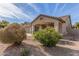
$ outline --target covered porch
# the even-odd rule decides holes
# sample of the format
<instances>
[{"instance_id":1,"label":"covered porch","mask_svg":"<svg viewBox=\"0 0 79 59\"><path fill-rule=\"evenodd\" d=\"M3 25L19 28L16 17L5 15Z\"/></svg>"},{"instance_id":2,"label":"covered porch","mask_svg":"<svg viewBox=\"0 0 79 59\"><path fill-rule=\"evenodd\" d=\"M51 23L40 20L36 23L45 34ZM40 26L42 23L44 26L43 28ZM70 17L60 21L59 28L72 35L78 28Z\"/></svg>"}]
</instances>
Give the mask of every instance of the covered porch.
<instances>
[{"instance_id":1,"label":"covered porch","mask_svg":"<svg viewBox=\"0 0 79 59\"><path fill-rule=\"evenodd\" d=\"M62 23L58 22L60 23L48 22L44 22L46 23L40 23L33 25L32 26L32 32L34 32L39 30L44 29L48 27L54 28L55 30L61 33L62 33Z\"/></svg>"},{"instance_id":2,"label":"covered porch","mask_svg":"<svg viewBox=\"0 0 79 59\"><path fill-rule=\"evenodd\" d=\"M46 29L44 28L50 27L54 28L54 23L50 22L44 22L46 23L42 23L36 24L32 26L33 28L33 32L37 31L41 29Z\"/></svg>"}]
</instances>

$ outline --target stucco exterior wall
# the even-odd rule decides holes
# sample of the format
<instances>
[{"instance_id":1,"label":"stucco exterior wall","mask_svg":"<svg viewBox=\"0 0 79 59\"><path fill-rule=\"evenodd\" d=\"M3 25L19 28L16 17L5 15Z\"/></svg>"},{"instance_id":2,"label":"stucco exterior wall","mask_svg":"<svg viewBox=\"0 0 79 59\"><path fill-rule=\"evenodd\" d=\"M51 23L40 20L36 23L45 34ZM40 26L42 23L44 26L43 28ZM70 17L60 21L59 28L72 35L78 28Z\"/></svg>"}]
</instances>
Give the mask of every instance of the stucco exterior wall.
<instances>
[{"instance_id":1,"label":"stucco exterior wall","mask_svg":"<svg viewBox=\"0 0 79 59\"><path fill-rule=\"evenodd\" d=\"M67 24L65 23L63 23L62 28L62 34L67 34L67 32L66 28Z\"/></svg>"},{"instance_id":2,"label":"stucco exterior wall","mask_svg":"<svg viewBox=\"0 0 79 59\"><path fill-rule=\"evenodd\" d=\"M64 24L63 22L62 28L62 32L63 34L67 34L69 30L70 32L72 29L71 21L70 20L69 16L65 16L61 18L66 22Z\"/></svg>"}]
</instances>

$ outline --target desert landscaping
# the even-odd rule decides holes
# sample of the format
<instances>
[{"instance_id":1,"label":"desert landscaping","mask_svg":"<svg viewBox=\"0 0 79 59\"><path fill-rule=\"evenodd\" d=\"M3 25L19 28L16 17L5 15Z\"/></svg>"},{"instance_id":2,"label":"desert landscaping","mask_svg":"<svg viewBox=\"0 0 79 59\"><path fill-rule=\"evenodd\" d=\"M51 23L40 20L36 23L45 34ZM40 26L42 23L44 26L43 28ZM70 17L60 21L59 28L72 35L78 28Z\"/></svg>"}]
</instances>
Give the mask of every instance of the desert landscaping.
<instances>
[{"instance_id":1,"label":"desert landscaping","mask_svg":"<svg viewBox=\"0 0 79 59\"><path fill-rule=\"evenodd\" d=\"M10 24L6 21L2 21L0 25L1 26L0 33L0 56L79 56L79 23L76 23L73 27L71 23L72 22L68 22L69 20L69 16L64 16L60 19L59 19L55 17L53 17L43 15L41 16L39 16L35 19L36 20L32 22L33 27L28 23L21 24L15 23ZM43 18L47 18L47 20L46 21L48 22L46 22L42 20L46 20L44 19L40 20L41 17ZM56 23L55 25L55 22L58 22L58 24ZM51 21L51 22L48 21L52 20ZM57 21L55 21L53 20L57 20ZM58 21L58 20L62 20L60 21ZM63 24L64 28L62 26ZM61 22L61 26L60 24Z\"/></svg>"},{"instance_id":2,"label":"desert landscaping","mask_svg":"<svg viewBox=\"0 0 79 59\"><path fill-rule=\"evenodd\" d=\"M61 39L61 40L57 45L56 47L44 47L37 41L33 40L31 35L28 35L28 39L23 41L21 46L14 47L16 46L11 46L11 44L6 44L0 43L0 55L3 56L19 56L20 54L20 49L23 48L28 48L26 49L30 50L30 54L28 55L33 56L79 56L79 38L78 37L74 38L78 40L71 40L67 38L68 39ZM78 33L78 32L77 31L77 33ZM78 36L78 35L77 34L77 36Z\"/></svg>"}]
</instances>

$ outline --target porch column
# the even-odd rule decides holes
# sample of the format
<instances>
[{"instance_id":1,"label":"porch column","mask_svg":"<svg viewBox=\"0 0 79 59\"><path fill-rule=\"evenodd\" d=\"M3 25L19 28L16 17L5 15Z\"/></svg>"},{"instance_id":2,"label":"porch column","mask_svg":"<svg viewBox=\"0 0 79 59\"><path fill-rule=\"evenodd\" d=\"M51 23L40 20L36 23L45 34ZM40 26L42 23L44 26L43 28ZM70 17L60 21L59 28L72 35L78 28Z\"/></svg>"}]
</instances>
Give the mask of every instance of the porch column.
<instances>
[{"instance_id":1,"label":"porch column","mask_svg":"<svg viewBox=\"0 0 79 59\"><path fill-rule=\"evenodd\" d=\"M32 34L34 31L34 24L32 27Z\"/></svg>"},{"instance_id":2,"label":"porch column","mask_svg":"<svg viewBox=\"0 0 79 59\"><path fill-rule=\"evenodd\" d=\"M41 24L39 27L39 30L43 29L42 28Z\"/></svg>"},{"instance_id":3,"label":"porch column","mask_svg":"<svg viewBox=\"0 0 79 59\"><path fill-rule=\"evenodd\" d=\"M48 29L50 27L48 23L46 25Z\"/></svg>"},{"instance_id":4,"label":"porch column","mask_svg":"<svg viewBox=\"0 0 79 59\"><path fill-rule=\"evenodd\" d=\"M54 27L57 32L59 32L59 22L55 22L57 23L54 23Z\"/></svg>"}]
</instances>

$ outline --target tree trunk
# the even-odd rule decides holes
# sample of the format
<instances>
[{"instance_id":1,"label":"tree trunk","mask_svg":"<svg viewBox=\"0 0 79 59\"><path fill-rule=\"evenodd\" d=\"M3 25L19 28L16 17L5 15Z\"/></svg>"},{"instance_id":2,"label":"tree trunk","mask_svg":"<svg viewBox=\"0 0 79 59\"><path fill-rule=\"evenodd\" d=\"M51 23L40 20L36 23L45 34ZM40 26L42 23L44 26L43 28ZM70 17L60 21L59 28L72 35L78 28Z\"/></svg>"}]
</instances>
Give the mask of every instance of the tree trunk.
<instances>
[{"instance_id":1,"label":"tree trunk","mask_svg":"<svg viewBox=\"0 0 79 59\"><path fill-rule=\"evenodd\" d=\"M17 46L21 45L22 42L20 40L19 42L15 42L14 45Z\"/></svg>"}]
</instances>

